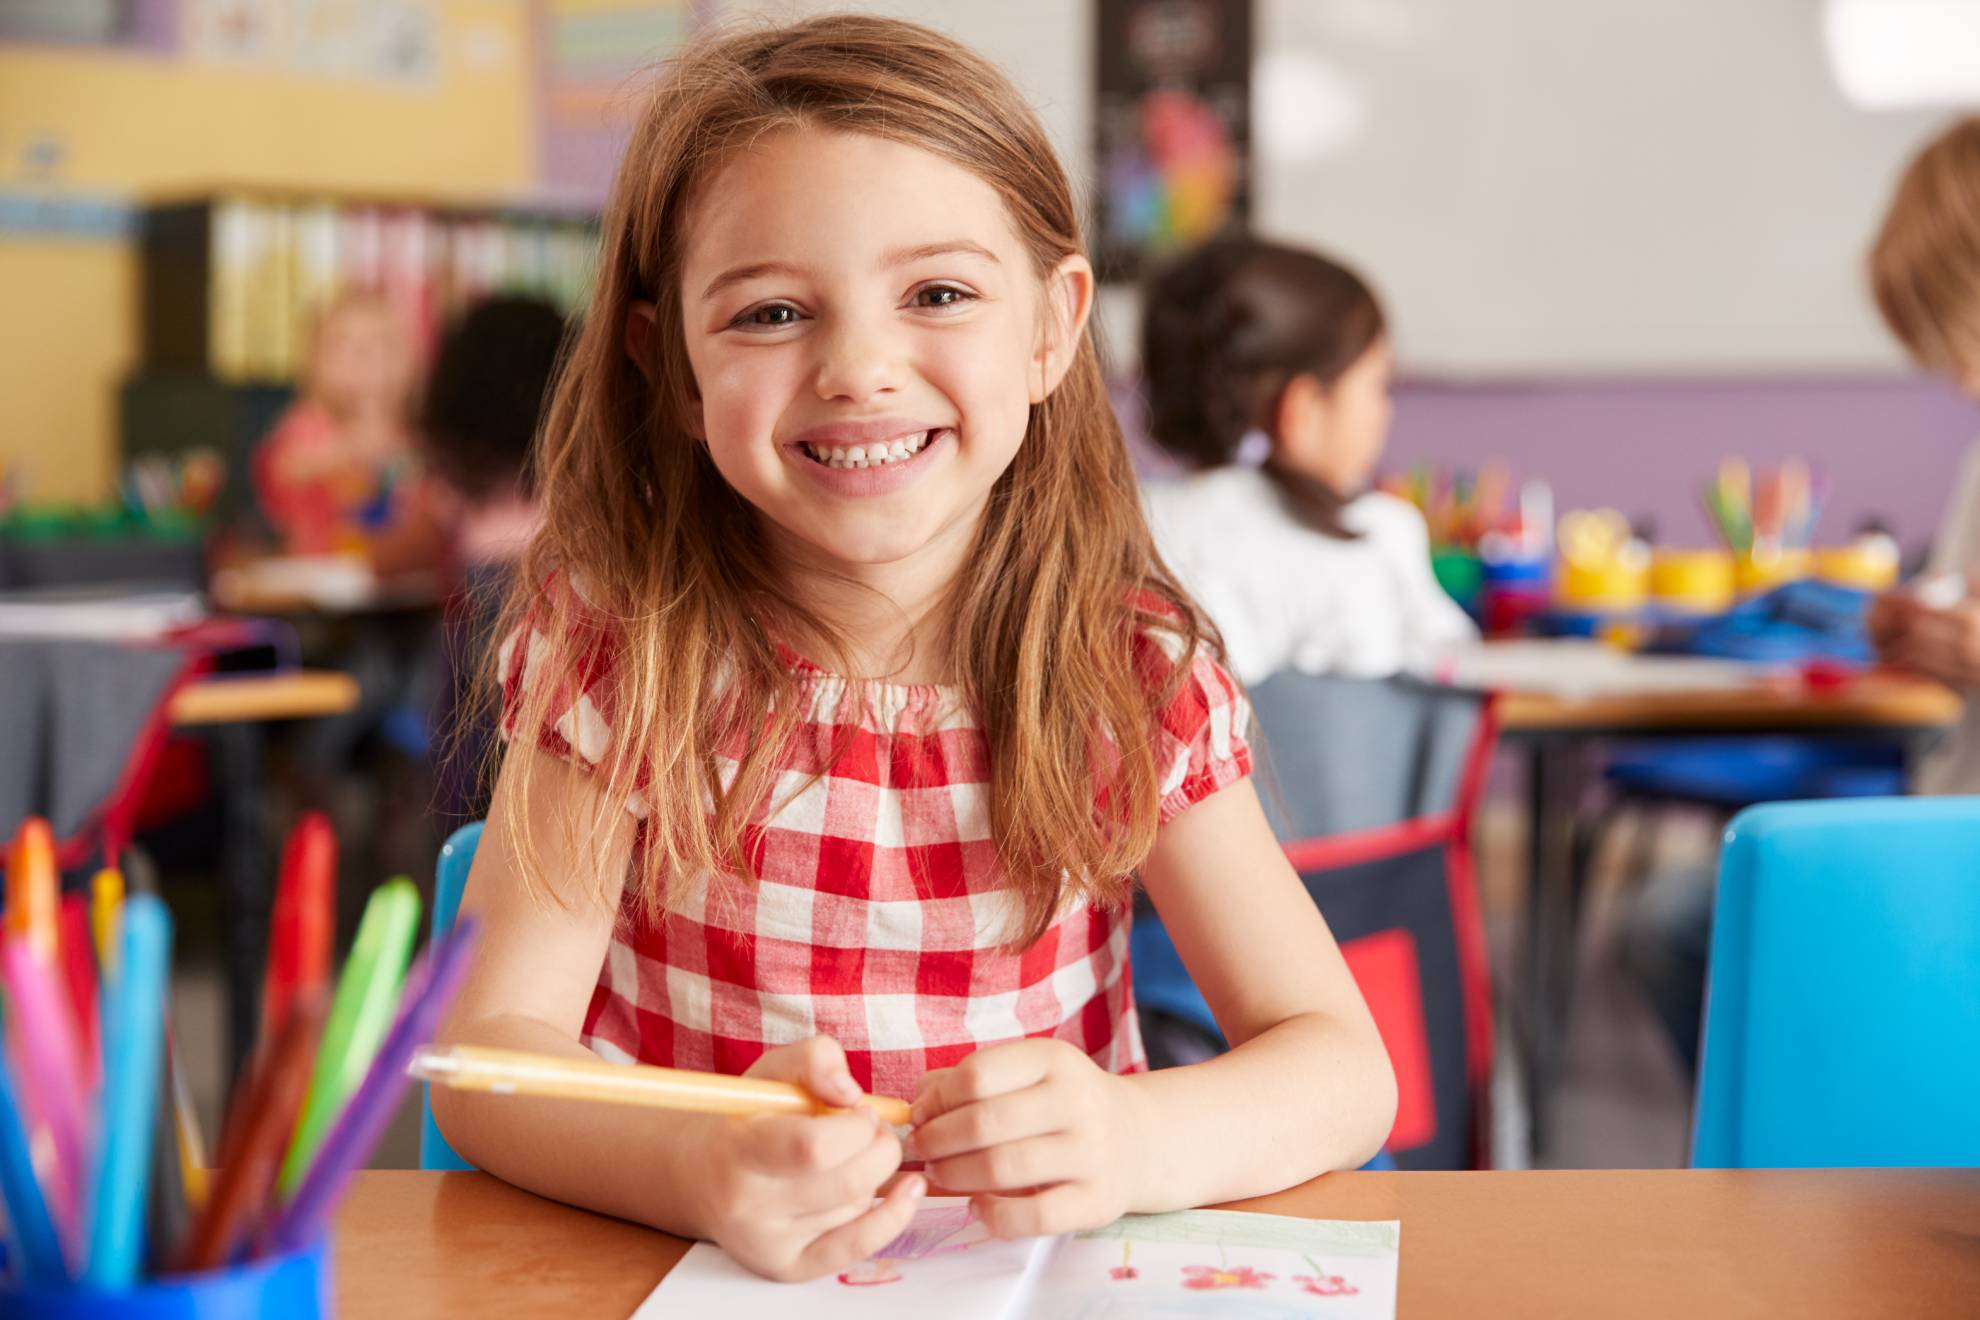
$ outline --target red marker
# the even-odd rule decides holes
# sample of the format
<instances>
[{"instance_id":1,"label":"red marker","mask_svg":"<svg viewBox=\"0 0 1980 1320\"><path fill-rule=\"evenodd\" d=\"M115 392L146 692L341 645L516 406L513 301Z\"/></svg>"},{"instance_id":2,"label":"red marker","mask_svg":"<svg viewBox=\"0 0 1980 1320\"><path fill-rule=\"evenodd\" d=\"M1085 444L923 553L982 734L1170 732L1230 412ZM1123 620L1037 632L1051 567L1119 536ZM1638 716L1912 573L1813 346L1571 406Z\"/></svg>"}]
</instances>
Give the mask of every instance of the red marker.
<instances>
[{"instance_id":1,"label":"red marker","mask_svg":"<svg viewBox=\"0 0 1980 1320\"><path fill-rule=\"evenodd\" d=\"M263 1036L268 1039L286 1018L290 1006L301 994L328 993L335 928L335 888L338 859L336 838L326 815L311 811L300 818L286 841L272 915L269 961L264 984L262 1027Z\"/></svg>"}]
</instances>

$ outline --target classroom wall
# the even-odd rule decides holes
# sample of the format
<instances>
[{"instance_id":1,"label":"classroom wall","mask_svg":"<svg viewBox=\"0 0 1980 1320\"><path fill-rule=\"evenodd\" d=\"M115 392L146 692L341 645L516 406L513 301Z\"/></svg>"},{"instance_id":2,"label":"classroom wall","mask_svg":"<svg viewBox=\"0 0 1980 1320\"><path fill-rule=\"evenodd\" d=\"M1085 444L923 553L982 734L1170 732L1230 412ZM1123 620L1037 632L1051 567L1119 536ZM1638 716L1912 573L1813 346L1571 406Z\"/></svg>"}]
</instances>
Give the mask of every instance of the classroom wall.
<instances>
[{"instance_id":1,"label":"classroom wall","mask_svg":"<svg viewBox=\"0 0 1980 1320\"><path fill-rule=\"evenodd\" d=\"M390 85L258 67L235 67L154 51L0 44L0 193L12 198L104 201L111 207L228 184L276 185L424 199L521 197L537 178L528 7L519 0L435 0L439 55L430 82ZM0 457L30 461L36 497L86 501L106 493L115 463L114 391L136 354L136 266L125 238L66 231L59 215L53 224L16 218L0 231Z\"/></svg>"}]
</instances>

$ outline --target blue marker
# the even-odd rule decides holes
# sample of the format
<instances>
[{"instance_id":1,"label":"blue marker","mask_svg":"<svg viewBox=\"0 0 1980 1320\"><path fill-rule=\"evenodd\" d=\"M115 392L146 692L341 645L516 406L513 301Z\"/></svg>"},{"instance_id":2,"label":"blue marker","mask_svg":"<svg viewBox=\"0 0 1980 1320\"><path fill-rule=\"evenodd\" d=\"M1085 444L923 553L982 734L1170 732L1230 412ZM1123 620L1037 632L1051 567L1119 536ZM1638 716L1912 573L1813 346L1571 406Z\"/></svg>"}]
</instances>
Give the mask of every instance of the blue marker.
<instances>
[{"instance_id":1,"label":"blue marker","mask_svg":"<svg viewBox=\"0 0 1980 1320\"><path fill-rule=\"evenodd\" d=\"M16 1096L10 1069L0 1065L0 1185L20 1259L19 1268L25 1281L34 1284L58 1284L68 1279L61 1244L33 1168L25 1126Z\"/></svg>"},{"instance_id":2,"label":"blue marker","mask_svg":"<svg viewBox=\"0 0 1980 1320\"><path fill-rule=\"evenodd\" d=\"M153 895L137 894L122 906L118 971L106 992L103 1031L105 1078L103 1093L102 1153L90 1200L89 1241L83 1276L92 1287L127 1288L137 1280L143 1255L143 1231L161 1061L172 934L171 918L163 902Z\"/></svg>"}]
</instances>

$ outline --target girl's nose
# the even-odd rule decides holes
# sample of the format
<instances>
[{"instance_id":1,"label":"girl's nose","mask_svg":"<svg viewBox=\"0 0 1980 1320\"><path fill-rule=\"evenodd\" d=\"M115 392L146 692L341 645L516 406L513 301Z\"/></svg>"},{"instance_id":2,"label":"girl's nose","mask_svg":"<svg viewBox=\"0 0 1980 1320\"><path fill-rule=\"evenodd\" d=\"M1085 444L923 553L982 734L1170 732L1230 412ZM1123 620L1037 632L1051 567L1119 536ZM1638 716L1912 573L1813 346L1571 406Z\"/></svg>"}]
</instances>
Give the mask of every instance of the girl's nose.
<instances>
[{"instance_id":1,"label":"girl's nose","mask_svg":"<svg viewBox=\"0 0 1980 1320\"><path fill-rule=\"evenodd\" d=\"M858 403L898 390L907 372L901 354L883 327L847 318L821 339L821 353L815 377L815 390L824 400Z\"/></svg>"}]
</instances>

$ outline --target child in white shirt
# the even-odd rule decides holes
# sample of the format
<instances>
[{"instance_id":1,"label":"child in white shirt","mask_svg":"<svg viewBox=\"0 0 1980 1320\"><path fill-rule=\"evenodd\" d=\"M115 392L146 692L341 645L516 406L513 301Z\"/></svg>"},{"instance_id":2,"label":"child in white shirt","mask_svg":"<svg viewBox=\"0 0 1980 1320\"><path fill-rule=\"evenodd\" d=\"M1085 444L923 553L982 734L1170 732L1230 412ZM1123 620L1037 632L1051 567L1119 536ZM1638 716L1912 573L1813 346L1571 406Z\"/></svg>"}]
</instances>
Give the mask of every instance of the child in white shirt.
<instances>
[{"instance_id":1,"label":"child in white shirt","mask_svg":"<svg viewBox=\"0 0 1980 1320\"><path fill-rule=\"evenodd\" d=\"M1196 469L1190 476L1148 486L1144 496L1159 550L1223 633L1232 670L1248 685L1283 669L1374 678L1425 668L1439 651L1476 638L1471 622L1433 579L1425 524L1413 505L1366 487L1388 437L1392 356L1380 305L1357 274L1317 254L1244 236L1215 240L1175 263L1152 286L1144 319L1142 356L1152 437L1164 450Z\"/></svg>"}]
</instances>

